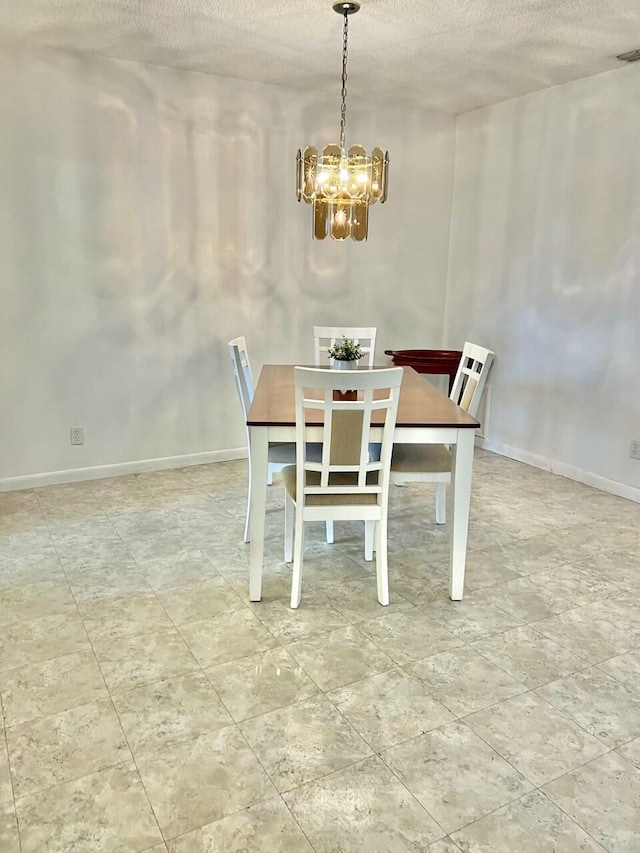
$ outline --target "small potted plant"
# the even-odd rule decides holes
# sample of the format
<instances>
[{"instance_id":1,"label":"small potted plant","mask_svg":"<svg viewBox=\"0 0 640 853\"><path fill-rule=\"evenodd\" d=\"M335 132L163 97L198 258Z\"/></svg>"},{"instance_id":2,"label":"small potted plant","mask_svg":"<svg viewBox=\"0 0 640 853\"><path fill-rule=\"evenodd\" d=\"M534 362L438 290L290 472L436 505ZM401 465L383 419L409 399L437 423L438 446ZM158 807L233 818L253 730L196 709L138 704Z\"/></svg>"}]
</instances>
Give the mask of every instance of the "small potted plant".
<instances>
[{"instance_id":1,"label":"small potted plant","mask_svg":"<svg viewBox=\"0 0 640 853\"><path fill-rule=\"evenodd\" d=\"M363 352L360 346L354 340L343 335L341 343L336 342L328 351L328 356L332 361L332 366L337 369L357 369L359 359L363 356Z\"/></svg>"}]
</instances>

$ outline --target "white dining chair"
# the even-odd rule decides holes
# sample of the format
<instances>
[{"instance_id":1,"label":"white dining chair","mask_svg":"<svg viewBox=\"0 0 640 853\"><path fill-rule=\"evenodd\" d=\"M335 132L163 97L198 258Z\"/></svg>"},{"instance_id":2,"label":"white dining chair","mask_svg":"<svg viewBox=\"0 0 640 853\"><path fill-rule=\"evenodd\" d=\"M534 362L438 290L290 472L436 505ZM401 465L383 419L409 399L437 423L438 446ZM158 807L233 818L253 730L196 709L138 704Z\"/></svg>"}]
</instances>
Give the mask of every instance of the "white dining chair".
<instances>
[{"instance_id":1,"label":"white dining chair","mask_svg":"<svg viewBox=\"0 0 640 853\"><path fill-rule=\"evenodd\" d=\"M254 385L245 337L240 336L228 341L228 347L233 369L236 386L243 414L247 439L248 457L248 494L244 536L244 542L249 542L251 491L252 484L251 475L251 448L249 430L247 424L247 418L254 394ZM296 463L296 451L294 442L287 443L270 443L269 448L268 473L267 481L268 485L272 485L274 473L281 471L284 467ZM309 455L316 459L321 458L321 449L319 444L309 448ZM327 531L327 542L333 542L333 528Z\"/></svg>"},{"instance_id":2,"label":"white dining chair","mask_svg":"<svg viewBox=\"0 0 640 853\"><path fill-rule=\"evenodd\" d=\"M313 368L295 367L296 439L297 465L284 468L282 474L286 492L285 505L285 562L293 562L291 607L296 609L300 605L304 543L304 525L306 521L362 520L375 538L377 596L381 605L389 604L387 553L387 529L390 465L399 396L403 372L401 367L366 371L330 371ZM322 411L322 456L319 463L308 458L305 439L307 412L311 409ZM372 419L383 426L380 458L370 462L369 448Z\"/></svg>"},{"instance_id":3,"label":"white dining chair","mask_svg":"<svg viewBox=\"0 0 640 853\"><path fill-rule=\"evenodd\" d=\"M391 464L391 476L396 486L400 486L408 482L428 482L436 484L436 524L446 523L446 486L450 483L452 459L449 448L444 445L421 445L399 444L394 446ZM492 351L472 343L465 342L461 358L449 398L471 415L476 416L494 356Z\"/></svg>"},{"instance_id":4,"label":"white dining chair","mask_svg":"<svg viewBox=\"0 0 640 853\"><path fill-rule=\"evenodd\" d=\"M251 496L251 458L249 430L246 425L247 417L254 395L254 385L245 337L240 336L228 341L228 347L234 373L235 382L242 409L246 432L249 459L248 488L248 495L244 537L245 542L249 541L250 514ZM289 465L295 462L295 445L292 443L269 445L268 480L270 486L273 481L273 474L281 470L285 465Z\"/></svg>"},{"instance_id":5,"label":"white dining chair","mask_svg":"<svg viewBox=\"0 0 640 853\"><path fill-rule=\"evenodd\" d=\"M363 352L363 366L373 367L375 356L375 347L377 331L377 327L342 327L314 326L314 364L320 366L328 364L329 360L328 352L331 347L342 341L343 336L353 340L360 345Z\"/></svg>"}]
</instances>

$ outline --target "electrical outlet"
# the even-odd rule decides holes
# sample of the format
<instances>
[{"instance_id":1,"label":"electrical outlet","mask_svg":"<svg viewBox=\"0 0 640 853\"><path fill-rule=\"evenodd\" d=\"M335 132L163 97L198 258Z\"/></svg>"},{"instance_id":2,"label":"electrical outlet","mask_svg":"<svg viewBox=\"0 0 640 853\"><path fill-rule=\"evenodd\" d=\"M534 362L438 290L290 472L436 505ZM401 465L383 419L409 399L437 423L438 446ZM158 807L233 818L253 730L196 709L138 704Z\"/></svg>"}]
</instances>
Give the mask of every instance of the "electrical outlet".
<instances>
[{"instance_id":1,"label":"electrical outlet","mask_svg":"<svg viewBox=\"0 0 640 853\"><path fill-rule=\"evenodd\" d=\"M640 440L632 440L630 447L630 457L633 459L640 460Z\"/></svg>"},{"instance_id":2,"label":"electrical outlet","mask_svg":"<svg viewBox=\"0 0 640 853\"><path fill-rule=\"evenodd\" d=\"M83 427L79 427L71 427L70 432L70 441L71 445L84 445L84 431Z\"/></svg>"}]
</instances>

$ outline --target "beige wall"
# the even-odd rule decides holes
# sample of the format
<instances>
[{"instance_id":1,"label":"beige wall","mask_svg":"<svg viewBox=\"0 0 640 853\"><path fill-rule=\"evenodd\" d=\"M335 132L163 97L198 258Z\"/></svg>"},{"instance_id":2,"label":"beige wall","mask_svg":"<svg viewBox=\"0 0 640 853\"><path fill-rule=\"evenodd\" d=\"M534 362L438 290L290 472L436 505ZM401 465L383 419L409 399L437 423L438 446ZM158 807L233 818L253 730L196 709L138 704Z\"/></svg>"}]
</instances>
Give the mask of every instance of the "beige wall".
<instances>
[{"instance_id":1,"label":"beige wall","mask_svg":"<svg viewBox=\"0 0 640 853\"><path fill-rule=\"evenodd\" d=\"M4 53L0 61L0 489L30 484L29 474L59 480L98 466L117 474L125 463L235 451L246 444L224 345L232 335L247 335L256 374L264 361L309 361L313 323L377 324L380 355L386 347L459 347L469 338L496 350L486 441L495 450L638 498L640 466L628 457L629 440L640 437L640 111L640 69L631 66L453 118L380 104L349 104L349 140L390 148L391 178L389 202L372 210L368 245L311 241L310 208L295 203L293 163L297 147L336 139L339 103L269 86L49 51ZM69 426L85 426L85 446L70 447Z\"/></svg>"},{"instance_id":2,"label":"beige wall","mask_svg":"<svg viewBox=\"0 0 640 853\"><path fill-rule=\"evenodd\" d=\"M640 68L632 66L547 90L458 117L455 169L444 341L450 344L469 338L495 350L488 429L489 446L504 453L640 500L640 464L629 459L630 439L640 439L640 112Z\"/></svg>"},{"instance_id":3,"label":"beige wall","mask_svg":"<svg viewBox=\"0 0 640 853\"><path fill-rule=\"evenodd\" d=\"M397 109L390 105L349 104L350 141L389 147L392 160L389 202L372 210L368 245L311 242L310 208L294 201L294 162L297 147L336 140L340 109L337 97L325 102L281 88L49 51L30 54L4 51L0 58L0 380L3 414L0 420L0 488L31 484L7 478L234 449L246 444L226 351L226 340L241 333L247 336L256 373L263 361L310 361L312 323L377 324L380 355L385 347L440 346L442 334L455 122L452 117ZM70 447L69 426L85 426L85 446Z\"/></svg>"}]
</instances>

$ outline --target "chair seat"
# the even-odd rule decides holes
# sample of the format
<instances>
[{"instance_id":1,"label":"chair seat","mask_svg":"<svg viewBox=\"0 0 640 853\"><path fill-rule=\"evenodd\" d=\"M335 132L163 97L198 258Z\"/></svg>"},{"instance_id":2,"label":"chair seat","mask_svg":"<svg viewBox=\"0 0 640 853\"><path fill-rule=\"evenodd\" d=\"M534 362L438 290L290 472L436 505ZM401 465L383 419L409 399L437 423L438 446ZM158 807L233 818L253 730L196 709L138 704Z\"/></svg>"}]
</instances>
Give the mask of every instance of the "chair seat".
<instances>
[{"instance_id":1,"label":"chair seat","mask_svg":"<svg viewBox=\"0 0 640 853\"><path fill-rule=\"evenodd\" d=\"M369 505L376 505L378 501L378 494L329 494L307 495L306 502L308 506L352 505L356 506ZM282 476L285 488L290 497L295 501L297 492L296 483L296 465L286 467L282 471ZM330 486L352 486L357 487L357 474L341 473L336 473L330 476ZM321 480L320 472L307 472L307 486L320 486ZM377 481L377 471L367 477L367 485L375 485Z\"/></svg>"},{"instance_id":2,"label":"chair seat","mask_svg":"<svg viewBox=\"0 0 640 853\"><path fill-rule=\"evenodd\" d=\"M414 445L394 444L391 463L391 471L395 473L410 472L446 473L451 471L452 460L450 450L444 445Z\"/></svg>"}]
</instances>

